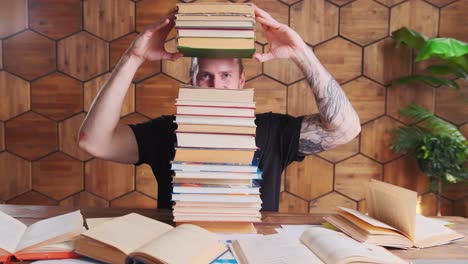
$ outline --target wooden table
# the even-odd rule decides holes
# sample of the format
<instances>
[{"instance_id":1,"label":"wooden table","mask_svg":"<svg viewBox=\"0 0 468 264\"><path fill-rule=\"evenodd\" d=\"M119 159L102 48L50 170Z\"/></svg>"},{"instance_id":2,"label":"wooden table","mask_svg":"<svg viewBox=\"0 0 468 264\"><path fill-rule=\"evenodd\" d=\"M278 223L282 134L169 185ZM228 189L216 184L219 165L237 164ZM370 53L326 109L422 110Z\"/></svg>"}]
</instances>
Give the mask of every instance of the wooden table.
<instances>
[{"instance_id":1,"label":"wooden table","mask_svg":"<svg viewBox=\"0 0 468 264\"><path fill-rule=\"evenodd\" d=\"M412 260L417 260L421 259L428 260L465 260L468 264L468 239L464 239L447 245L419 250L390 250L395 254L405 259ZM325 215L315 214L298 214L290 213L262 212L262 222L255 225L259 233L268 234L276 233L275 228L279 227L283 224L321 224ZM79 208L52 206L30 206L8 205L0 205L0 210L18 219L28 225L42 219L47 218L66 213L79 209ZM172 212L168 210L150 209L134 209L112 208L85 208L80 210L85 218L110 217L115 217L124 215L131 212L135 212L157 220L172 224ZM467 236L468 236L468 219L460 217L442 217L442 219L455 223L449 227Z\"/></svg>"}]
</instances>

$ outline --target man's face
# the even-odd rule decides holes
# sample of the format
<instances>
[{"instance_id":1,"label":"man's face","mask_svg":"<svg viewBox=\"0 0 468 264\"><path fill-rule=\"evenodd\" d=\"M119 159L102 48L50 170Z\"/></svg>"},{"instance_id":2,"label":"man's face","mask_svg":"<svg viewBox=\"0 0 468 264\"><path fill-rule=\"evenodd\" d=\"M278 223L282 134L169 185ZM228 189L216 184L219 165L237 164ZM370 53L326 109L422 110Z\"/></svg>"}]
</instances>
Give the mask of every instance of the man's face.
<instances>
[{"instance_id":1,"label":"man's face","mask_svg":"<svg viewBox=\"0 0 468 264\"><path fill-rule=\"evenodd\" d=\"M239 63L237 59L230 59L208 58L199 58L198 61L199 67L199 71L196 77L197 79L198 86L203 87L208 87L230 89L242 89L245 83L245 74L239 72Z\"/></svg>"}]
</instances>

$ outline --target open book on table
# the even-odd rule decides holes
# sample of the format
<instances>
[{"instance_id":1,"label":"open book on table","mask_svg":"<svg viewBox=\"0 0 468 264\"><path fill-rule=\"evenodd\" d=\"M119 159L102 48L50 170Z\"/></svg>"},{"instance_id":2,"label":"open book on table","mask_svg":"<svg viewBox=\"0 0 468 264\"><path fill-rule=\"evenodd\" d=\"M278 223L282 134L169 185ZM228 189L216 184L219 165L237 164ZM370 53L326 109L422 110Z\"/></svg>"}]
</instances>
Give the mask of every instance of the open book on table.
<instances>
[{"instance_id":1,"label":"open book on table","mask_svg":"<svg viewBox=\"0 0 468 264\"><path fill-rule=\"evenodd\" d=\"M79 257L73 252L74 246L74 240L79 236L83 229L83 218L80 211L65 214L36 222L28 227L18 220L0 211L0 262L6 261L13 256L20 260L46 259L53 258L57 259Z\"/></svg>"},{"instance_id":2,"label":"open book on table","mask_svg":"<svg viewBox=\"0 0 468 264\"><path fill-rule=\"evenodd\" d=\"M254 239L240 239L235 241L229 246L237 261L241 264L272 263L282 263L286 264L307 263L313 264L318 263L334 264L355 263L386 263L390 264L408 263L379 246L357 242L357 241L341 233L320 227L311 227L302 233L299 240L285 234L280 234L268 235Z\"/></svg>"},{"instance_id":3,"label":"open book on table","mask_svg":"<svg viewBox=\"0 0 468 264\"><path fill-rule=\"evenodd\" d=\"M209 263L225 252L227 248L224 244L220 242L217 235L200 227L188 224L181 225L176 227L161 222L135 213L132 213L121 217L117 217L108 221L104 221L84 232L80 238L76 241L76 253L98 260L109 263L124 263L127 257L147 263L201 263Z\"/></svg>"},{"instance_id":4,"label":"open book on table","mask_svg":"<svg viewBox=\"0 0 468 264\"><path fill-rule=\"evenodd\" d=\"M369 215L363 214L355 210L346 208L339 208L337 215L332 215L324 219L348 235L359 241L384 246L399 248L408 248L413 247L422 248L446 244L465 237L458 233L438 222L429 218L416 214L417 193L397 186L376 180L372 180L369 185L367 196L367 200Z\"/></svg>"}]
</instances>

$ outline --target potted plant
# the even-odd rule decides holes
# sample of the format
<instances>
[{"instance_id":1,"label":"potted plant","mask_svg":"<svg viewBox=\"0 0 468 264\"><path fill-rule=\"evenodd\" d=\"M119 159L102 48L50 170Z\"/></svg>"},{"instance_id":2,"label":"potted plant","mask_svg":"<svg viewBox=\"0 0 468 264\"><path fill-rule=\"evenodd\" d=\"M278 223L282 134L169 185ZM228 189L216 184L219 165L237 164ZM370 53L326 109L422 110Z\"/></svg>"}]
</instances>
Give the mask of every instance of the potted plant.
<instances>
[{"instance_id":1,"label":"potted plant","mask_svg":"<svg viewBox=\"0 0 468 264\"><path fill-rule=\"evenodd\" d=\"M468 182L468 142L455 126L439 118L419 105L412 104L400 110L401 114L410 118L413 123L406 127L399 127L393 131L392 148L395 152L409 155L416 158L420 169L430 178L429 190L437 193L437 214L441 216L441 200L440 196L444 184L460 182ZM415 61L417 62L431 58L437 59L438 63L427 67L428 75L419 74L402 77L393 82L391 86L421 81L436 87L445 86L455 89L460 89L454 78L468 79L468 44L449 38L429 38L419 33L406 28L402 28L392 33L397 42L397 47L402 43L418 51Z\"/></svg>"}]
</instances>

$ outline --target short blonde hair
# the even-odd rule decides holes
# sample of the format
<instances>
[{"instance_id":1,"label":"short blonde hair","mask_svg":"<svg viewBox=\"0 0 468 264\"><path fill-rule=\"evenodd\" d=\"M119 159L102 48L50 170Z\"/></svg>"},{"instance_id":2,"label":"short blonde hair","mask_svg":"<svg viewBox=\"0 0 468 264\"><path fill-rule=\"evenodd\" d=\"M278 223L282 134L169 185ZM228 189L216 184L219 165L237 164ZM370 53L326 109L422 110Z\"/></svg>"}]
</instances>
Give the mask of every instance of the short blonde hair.
<instances>
[{"instance_id":1,"label":"short blonde hair","mask_svg":"<svg viewBox=\"0 0 468 264\"><path fill-rule=\"evenodd\" d=\"M199 58L197 57L192 57L190 69L191 85L196 86L197 86L197 77L199 70ZM236 58L238 62L239 66L239 72L240 76L244 71L244 67L243 64L242 59L238 58Z\"/></svg>"}]
</instances>

